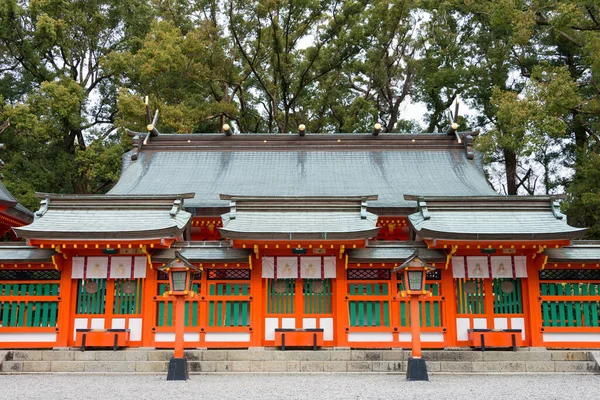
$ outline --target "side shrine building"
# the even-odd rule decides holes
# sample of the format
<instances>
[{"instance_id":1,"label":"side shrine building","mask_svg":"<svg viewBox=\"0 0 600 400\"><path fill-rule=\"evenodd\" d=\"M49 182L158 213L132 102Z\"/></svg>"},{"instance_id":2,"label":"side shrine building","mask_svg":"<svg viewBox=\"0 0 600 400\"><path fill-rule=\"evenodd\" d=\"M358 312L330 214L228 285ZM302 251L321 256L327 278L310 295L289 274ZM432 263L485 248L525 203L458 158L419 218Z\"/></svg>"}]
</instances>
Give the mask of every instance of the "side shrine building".
<instances>
[{"instance_id":1,"label":"side shrine building","mask_svg":"<svg viewBox=\"0 0 600 400\"><path fill-rule=\"evenodd\" d=\"M123 346L173 348L175 336L175 309L173 299L162 295L169 290L168 276L160 268L178 258L201 269L192 276L195 295L186 301L184 346L191 348L242 348L278 345L277 329L321 329L324 347L379 348L411 348L408 299L400 295L403 289L398 267L415 256L436 269L428 272L426 284L432 295L420 298L421 341L424 347L439 348L474 345L469 333L476 329L517 332L517 346L587 348L600 343L600 243L573 241L584 236L585 229L569 226L553 196L500 196L487 183L479 154L473 152L471 133L401 135L397 134L361 135L160 134L156 132L135 134L133 150L125 155L121 179L106 196L40 194L41 206L33 220L10 220L17 235L27 241L0 247L0 348L44 348L81 346L83 330L126 330Z\"/></svg>"}]
</instances>

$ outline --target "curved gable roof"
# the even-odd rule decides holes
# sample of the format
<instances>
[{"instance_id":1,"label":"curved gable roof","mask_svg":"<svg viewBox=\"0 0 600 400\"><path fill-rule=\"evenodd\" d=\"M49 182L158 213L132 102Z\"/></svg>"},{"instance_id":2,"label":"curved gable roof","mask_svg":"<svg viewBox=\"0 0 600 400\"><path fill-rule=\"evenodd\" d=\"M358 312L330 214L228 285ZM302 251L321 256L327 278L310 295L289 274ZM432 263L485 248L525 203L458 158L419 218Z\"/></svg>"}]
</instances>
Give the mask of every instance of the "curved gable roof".
<instances>
[{"instance_id":1,"label":"curved gable roof","mask_svg":"<svg viewBox=\"0 0 600 400\"><path fill-rule=\"evenodd\" d=\"M247 196L358 196L366 193L379 195L378 200L369 203L370 208L415 208L416 202L402 198L405 193L422 193L426 195L447 195L472 196L496 194L487 182L479 158L469 161L464 146L453 137L443 134L401 135L388 134L377 136L356 134L352 135L251 135L161 135L151 138L141 151L135 149L136 160L126 162L119 181L109 194L160 194L186 192L195 192L195 197L186 201L186 206L207 208L226 207L228 203L218 198L221 193L238 193Z\"/></svg>"}]
</instances>

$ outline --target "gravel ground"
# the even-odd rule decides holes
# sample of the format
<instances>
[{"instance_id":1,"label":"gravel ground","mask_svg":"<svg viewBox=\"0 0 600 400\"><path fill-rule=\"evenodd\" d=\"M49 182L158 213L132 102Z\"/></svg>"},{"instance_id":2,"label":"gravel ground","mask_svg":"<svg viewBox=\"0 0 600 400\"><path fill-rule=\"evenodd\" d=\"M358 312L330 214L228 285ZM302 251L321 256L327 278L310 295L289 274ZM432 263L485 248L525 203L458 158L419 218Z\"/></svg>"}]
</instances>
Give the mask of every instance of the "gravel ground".
<instances>
[{"instance_id":1,"label":"gravel ground","mask_svg":"<svg viewBox=\"0 0 600 400\"><path fill-rule=\"evenodd\" d=\"M262 399L420 399L520 399L524 398L539 399L600 399L600 375L433 375L430 382L406 382L404 375L366 374L229 374L192 375L188 382L167 382L165 376L155 375L123 375L29 374L0 376L0 399L145 399L167 400L172 399L236 399L245 400Z\"/></svg>"}]
</instances>

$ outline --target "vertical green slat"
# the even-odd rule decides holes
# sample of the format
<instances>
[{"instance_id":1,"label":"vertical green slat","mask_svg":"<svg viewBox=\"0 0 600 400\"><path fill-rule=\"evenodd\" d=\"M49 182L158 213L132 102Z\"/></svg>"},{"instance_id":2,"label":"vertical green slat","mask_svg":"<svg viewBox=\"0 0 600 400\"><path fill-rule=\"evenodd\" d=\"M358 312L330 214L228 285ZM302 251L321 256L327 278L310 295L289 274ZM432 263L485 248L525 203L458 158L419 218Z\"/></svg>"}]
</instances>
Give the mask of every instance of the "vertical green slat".
<instances>
[{"instance_id":1,"label":"vertical green slat","mask_svg":"<svg viewBox=\"0 0 600 400\"><path fill-rule=\"evenodd\" d=\"M350 312L350 325L353 326L357 326L356 323L356 303L355 301L351 301L349 302Z\"/></svg>"},{"instance_id":2,"label":"vertical green slat","mask_svg":"<svg viewBox=\"0 0 600 400\"><path fill-rule=\"evenodd\" d=\"M244 301L244 302L241 303L242 309L242 326L248 326L249 316L249 302Z\"/></svg>"},{"instance_id":3,"label":"vertical green slat","mask_svg":"<svg viewBox=\"0 0 600 400\"><path fill-rule=\"evenodd\" d=\"M555 301L551 301L550 304L551 326L558 326L557 321L559 317L557 307L559 302ZM549 296L555 296L556 294L556 285L554 284L549 284Z\"/></svg>"},{"instance_id":4,"label":"vertical green slat","mask_svg":"<svg viewBox=\"0 0 600 400\"><path fill-rule=\"evenodd\" d=\"M50 319L49 324L48 326L52 327L56 326L57 316L58 307L58 303L56 301L52 301L50 305ZM59 284L52 284L51 287L51 295L54 296L58 296L59 290Z\"/></svg>"},{"instance_id":5,"label":"vertical green slat","mask_svg":"<svg viewBox=\"0 0 600 400\"><path fill-rule=\"evenodd\" d=\"M589 309L590 303L587 301L583 301L579 304L581 304L581 309L583 316L582 321L583 319L583 326L587 327L591 326L590 319L590 314L589 316L590 307ZM583 296L587 296L588 294L588 284L583 284L581 290L582 288L581 295Z\"/></svg>"},{"instance_id":6,"label":"vertical green slat","mask_svg":"<svg viewBox=\"0 0 600 400\"><path fill-rule=\"evenodd\" d=\"M592 326L597 327L598 327L599 319L600 316L598 312L598 301L592 301L591 304L591 320ZM600 294L597 289L599 289L598 288L597 284L591 284L590 287L590 295L591 295L595 296Z\"/></svg>"},{"instance_id":7,"label":"vertical green slat","mask_svg":"<svg viewBox=\"0 0 600 400\"><path fill-rule=\"evenodd\" d=\"M191 302L189 301L185 301L184 308L184 325L185 327L189 327L190 311Z\"/></svg>"},{"instance_id":8,"label":"vertical green slat","mask_svg":"<svg viewBox=\"0 0 600 400\"><path fill-rule=\"evenodd\" d=\"M400 319L401 325L402 327L406 327L408 326L406 318L407 318L406 311L406 302L402 301L401 303L400 301Z\"/></svg>"},{"instance_id":9,"label":"vertical green slat","mask_svg":"<svg viewBox=\"0 0 600 400\"><path fill-rule=\"evenodd\" d=\"M550 326L549 323L550 319L549 312L549 306L547 301L543 301L542 304L542 325L545 326ZM548 291L548 288L546 283L542 283L541 285L540 283L540 295L542 296L546 296Z\"/></svg>"},{"instance_id":10,"label":"vertical green slat","mask_svg":"<svg viewBox=\"0 0 600 400\"><path fill-rule=\"evenodd\" d=\"M122 306L120 301L121 291L120 284L121 286L121 280L119 279L115 279L114 291L115 289L113 304L113 313L116 314L123 314Z\"/></svg>"},{"instance_id":11,"label":"vertical green slat","mask_svg":"<svg viewBox=\"0 0 600 400\"><path fill-rule=\"evenodd\" d=\"M214 315L215 305L214 301L210 301L209 304L209 308L208 323L210 327L215 326L215 322Z\"/></svg>"},{"instance_id":12,"label":"vertical green slat","mask_svg":"<svg viewBox=\"0 0 600 400\"><path fill-rule=\"evenodd\" d=\"M167 303L166 301L166 326L170 327L173 326L173 303L172 301L168 301Z\"/></svg>"},{"instance_id":13,"label":"vertical green slat","mask_svg":"<svg viewBox=\"0 0 600 400\"><path fill-rule=\"evenodd\" d=\"M303 291L304 297L303 295L304 305L304 312L305 314L309 314L310 312L309 295L308 295L311 291L309 287L311 285L310 284L309 280L305 279L303 282Z\"/></svg>"},{"instance_id":14,"label":"vertical green slat","mask_svg":"<svg viewBox=\"0 0 600 400\"><path fill-rule=\"evenodd\" d=\"M11 302L11 309L10 307L11 312L9 326L12 327L16 326L17 317L18 313L18 303L16 302Z\"/></svg>"},{"instance_id":15,"label":"vertical green slat","mask_svg":"<svg viewBox=\"0 0 600 400\"><path fill-rule=\"evenodd\" d=\"M567 310L567 315L568 321L567 326L575 326L575 318L573 314L573 311L572 302L563 302L563 308L564 306ZM571 291L572 289L570 284L569 283L566 287L566 291L567 295L571 295Z\"/></svg>"},{"instance_id":16,"label":"vertical green slat","mask_svg":"<svg viewBox=\"0 0 600 400\"><path fill-rule=\"evenodd\" d=\"M159 301L161 302L157 302L158 310L158 321L157 325L160 327L165 326L165 308L166 306L164 301ZM159 284L159 294L160 294L164 293L165 289L165 285L163 284Z\"/></svg>"},{"instance_id":17,"label":"vertical green slat","mask_svg":"<svg viewBox=\"0 0 600 400\"><path fill-rule=\"evenodd\" d=\"M222 301L218 301L217 304L217 326L223 326L223 303Z\"/></svg>"},{"instance_id":18,"label":"vertical green slat","mask_svg":"<svg viewBox=\"0 0 600 400\"><path fill-rule=\"evenodd\" d=\"M429 301L424 301L425 305L425 323L426 327L431 327L431 302Z\"/></svg>"},{"instance_id":19,"label":"vertical green slat","mask_svg":"<svg viewBox=\"0 0 600 400\"><path fill-rule=\"evenodd\" d=\"M389 302L385 301L383 303L383 318L384 326L390 326L389 311Z\"/></svg>"},{"instance_id":20,"label":"vertical green slat","mask_svg":"<svg viewBox=\"0 0 600 400\"><path fill-rule=\"evenodd\" d=\"M8 321L10 309L10 303L8 302L3 302L2 324L4 327L8 326Z\"/></svg>"},{"instance_id":21,"label":"vertical green slat","mask_svg":"<svg viewBox=\"0 0 600 400\"><path fill-rule=\"evenodd\" d=\"M199 303L197 302L192 302L192 326L194 326L194 327L198 326L198 313ZM194 290L197 294L199 292L198 287L198 285L195 285Z\"/></svg>"},{"instance_id":22,"label":"vertical green slat","mask_svg":"<svg viewBox=\"0 0 600 400\"><path fill-rule=\"evenodd\" d=\"M522 293L522 280L520 279L516 279L516 285L517 291L516 295L517 307L518 307L517 312L519 314L523 313Z\"/></svg>"},{"instance_id":23,"label":"vertical green slat","mask_svg":"<svg viewBox=\"0 0 600 400\"><path fill-rule=\"evenodd\" d=\"M241 302L237 302L237 300L235 303L234 301L232 305L233 309L233 326L240 326L239 314Z\"/></svg>"},{"instance_id":24,"label":"vertical green slat","mask_svg":"<svg viewBox=\"0 0 600 400\"><path fill-rule=\"evenodd\" d=\"M441 326L440 322L439 301L436 300L433 304L434 319L433 323L435 327L439 327ZM437 283L432 285L432 295L437 296L439 295L439 283L438 285Z\"/></svg>"},{"instance_id":25,"label":"vertical green slat","mask_svg":"<svg viewBox=\"0 0 600 400\"><path fill-rule=\"evenodd\" d=\"M42 319L42 326L48 326L49 320L48 321L49 310L49 306L48 302L44 302L43 306ZM50 289L49 285L44 285L43 289L44 295L45 296L49 296L50 294Z\"/></svg>"},{"instance_id":26,"label":"vertical green slat","mask_svg":"<svg viewBox=\"0 0 600 400\"><path fill-rule=\"evenodd\" d=\"M375 301L374 304L374 316L372 325L375 326L381 326L382 319L381 312L381 303L387 303L385 302Z\"/></svg>"},{"instance_id":27,"label":"vertical green slat","mask_svg":"<svg viewBox=\"0 0 600 400\"><path fill-rule=\"evenodd\" d=\"M267 313L273 313L272 306L272 302L271 300L273 295L272 288L272 281L273 280L269 279L267 281Z\"/></svg>"},{"instance_id":28,"label":"vertical green slat","mask_svg":"<svg viewBox=\"0 0 600 400\"><path fill-rule=\"evenodd\" d=\"M357 302L358 304L358 325L360 326L364 326L365 324L364 318L365 314L364 307L364 301Z\"/></svg>"},{"instance_id":29,"label":"vertical green slat","mask_svg":"<svg viewBox=\"0 0 600 400\"><path fill-rule=\"evenodd\" d=\"M25 326L30 327L32 326L33 312L35 305L32 301L27 304L27 312L25 320ZM29 284L28 289L28 295L31 296L37 295L35 293L35 288L33 284ZM1 293L1 288L0 290L0 295Z\"/></svg>"}]
</instances>

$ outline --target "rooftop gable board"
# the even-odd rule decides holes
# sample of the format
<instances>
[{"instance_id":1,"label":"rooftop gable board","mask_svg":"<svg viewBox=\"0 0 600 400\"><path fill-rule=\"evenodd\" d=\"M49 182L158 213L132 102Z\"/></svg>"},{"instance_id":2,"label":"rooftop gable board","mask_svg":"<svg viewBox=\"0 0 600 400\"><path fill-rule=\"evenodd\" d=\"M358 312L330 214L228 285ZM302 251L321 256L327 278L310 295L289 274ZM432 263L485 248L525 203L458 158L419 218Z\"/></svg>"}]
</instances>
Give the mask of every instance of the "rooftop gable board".
<instances>
[{"instance_id":1,"label":"rooftop gable board","mask_svg":"<svg viewBox=\"0 0 600 400\"><path fill-rule=\"evenodd\" d=\"M584 236L586 229L568 226L564 215L559 212L558 205L552 196L480 196L470 197L450 196L434 197L409 195L404 197L410 199L418 199L418 212L409 215L408 220L421 239L489 240L531 240L554 239L568 239Z\"/></svg>"},{"instance_id":2,"label":"rooftop gable board","mask_svg":"<svg viewBox=\"0 0 600 400\"><path fill-rule=\"evenodd\" d=\"M73 239L77 240L104 239L126 239L171 238L179 236L190 220L191 214L183 210L183 202L185 198L191 198L193 194L181 195L143 196L92 196L70 195L42 195L44 199L41 203L41 208L35 213L36 217L32 224L14 229L19 236L31 239Z\"/></svg>"},{"instance_id":3,"label":"rooftop gable board","mask_svg":"<svg viewBox=\"0 0 600 400\"><path fill-rule=\"evenodd\" d=\"M222 135L161 135L152 138L139 154L137 161L126 161L121 177L109 194L153 194L194 191L197 196L185 202L188 207L218 208L227 206L227 202L218 196L222 193L241 193L248 196L359 196L367 193L378 194L378 200L369 202L371 208L414 208L415 201L403 199L403 194L416 192L431 195L456 195L467 196L496 194L485 179L479 156L473 161L468 160L463 147L448 135L308 135L304 138L296 135L236 135L229 137Z\"/></svg>"}]
</instances>

